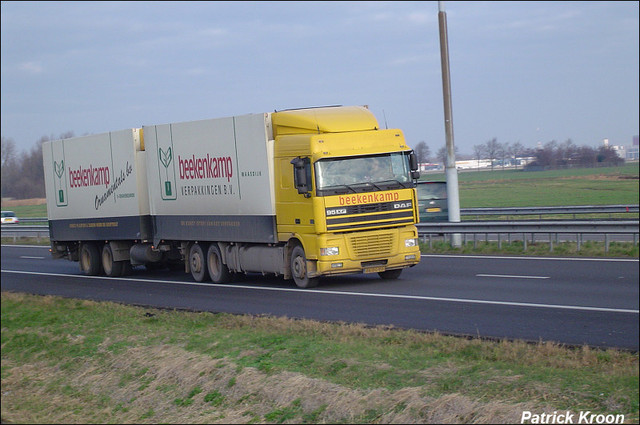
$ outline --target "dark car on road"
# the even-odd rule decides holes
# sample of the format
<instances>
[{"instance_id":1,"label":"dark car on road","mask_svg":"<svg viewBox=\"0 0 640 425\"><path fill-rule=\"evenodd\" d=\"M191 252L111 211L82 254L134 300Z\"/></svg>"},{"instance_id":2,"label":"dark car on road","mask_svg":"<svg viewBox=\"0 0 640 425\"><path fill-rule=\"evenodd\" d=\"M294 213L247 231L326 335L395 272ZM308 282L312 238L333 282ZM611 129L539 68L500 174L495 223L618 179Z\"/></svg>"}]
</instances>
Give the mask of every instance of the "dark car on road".
<instances>
[{"instance_id":1,"label":"dark car on road","mask_svg":"<svg viewBox=\"0 0 640 425\"><path fill-rule=\"evenodd\" d=\"M419 181L417 185L417 194L420 222L449 221L448 212L446 182L436 181Z\"/></svg>"}]
</instances>

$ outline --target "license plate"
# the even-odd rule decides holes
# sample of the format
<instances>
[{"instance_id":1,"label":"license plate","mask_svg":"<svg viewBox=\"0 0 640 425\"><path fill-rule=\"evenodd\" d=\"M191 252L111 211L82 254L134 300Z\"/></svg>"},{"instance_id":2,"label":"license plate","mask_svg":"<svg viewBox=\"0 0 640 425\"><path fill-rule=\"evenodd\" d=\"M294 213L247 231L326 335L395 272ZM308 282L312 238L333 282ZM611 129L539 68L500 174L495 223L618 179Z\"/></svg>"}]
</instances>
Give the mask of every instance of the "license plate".
<instances>
[{"instance_id":1,"label":"license plate","mask_svg":"<svg viewBox=\"0 0 640 425\"><path fill-rule=\"evenodd\" d=\"M372 273L383 272L385 271L385 267L383 266L377 266L375 267L368 267L364 268L364 273Z\"/></svg>"},{"instance_id":2,"label":"license plate","mask_svg":"<svg viewBox=\"0 0 640 425\"><path fill-rule=\"evenodd\" d=\"M436 212L441 212L441 208L427 208L426 212L431 212L429 213Z\"/></svg>"}]
</instances>

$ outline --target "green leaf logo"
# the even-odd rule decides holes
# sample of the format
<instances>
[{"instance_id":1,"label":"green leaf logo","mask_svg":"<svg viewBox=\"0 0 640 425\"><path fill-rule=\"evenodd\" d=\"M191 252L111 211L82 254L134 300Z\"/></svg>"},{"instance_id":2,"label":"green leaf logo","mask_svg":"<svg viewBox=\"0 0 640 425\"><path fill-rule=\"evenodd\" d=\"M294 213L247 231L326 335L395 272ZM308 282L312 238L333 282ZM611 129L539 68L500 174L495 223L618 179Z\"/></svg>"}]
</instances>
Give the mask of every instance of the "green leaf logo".
<instances>
[{"instance_id":1,"label":"green leaf logo","mask_svg":"<svg viewBox=\"0 0 640 425\"><path fill-rule=\"evenodd\" d=\"M166 152L161 149L163 148L159 148L159 156L161 163L165 166L163 167L168 168L170 163L171 163L172 157L172 152L171 147L169 147Z\"/></svg>"},{"instance_id":2,"label":"green leaf logo","mask_svg":"<svg viewBox=\"0 0 640 425\"><path fill-rule=\"evenodd\" d=\"M62 161L58 164L55 160L54 163L54 167L55 173L58 177L60 179L64 173L64 160L60 160Z\"/></svg>"}]
</instances>

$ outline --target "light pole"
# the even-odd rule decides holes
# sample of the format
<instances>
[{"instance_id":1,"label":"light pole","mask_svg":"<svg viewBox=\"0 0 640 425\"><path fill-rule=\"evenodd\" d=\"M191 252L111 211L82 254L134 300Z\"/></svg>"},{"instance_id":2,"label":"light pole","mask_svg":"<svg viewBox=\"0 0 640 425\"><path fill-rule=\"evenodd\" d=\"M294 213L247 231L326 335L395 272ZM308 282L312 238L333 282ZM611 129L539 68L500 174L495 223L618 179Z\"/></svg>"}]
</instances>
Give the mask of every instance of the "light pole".
<instances>
[{"instance_id":1,"label":"light pole","mask_svg":"<svg viewBox=\"0 0 640 425\"><path fill-rule=\"evenodd\" d=\"M460 208L457 169L455 163L455 151L453 130L450 77L449 66L447 27L446 14L443 1L438 1L439 14L438 12L441 58L444 107L445 128L447 155L445 167L448 199L449 222L460 222ZM461 234L451 234L451 243L453 247L461 247Z\"/></svg>"}]
</instances>

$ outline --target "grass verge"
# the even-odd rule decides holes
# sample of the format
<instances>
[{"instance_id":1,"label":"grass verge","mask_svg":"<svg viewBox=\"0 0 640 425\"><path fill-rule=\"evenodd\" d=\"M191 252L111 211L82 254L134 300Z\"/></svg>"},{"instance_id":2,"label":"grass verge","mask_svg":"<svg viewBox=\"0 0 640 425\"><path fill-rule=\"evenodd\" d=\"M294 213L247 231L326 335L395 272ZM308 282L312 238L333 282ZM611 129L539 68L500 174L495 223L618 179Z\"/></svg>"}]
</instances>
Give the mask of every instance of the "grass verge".
<instances>
[{"instance_id":1,"label":"grass verge","mask_svg":"<svg viewBox=\"0 0 640 425\"><path fill-rule=\"evenodd\" d=\"M597 257L620 258L639 258L639 245L629 242L610 242L607 250L603 242L591 241L583 242L578 250L577 242L563 242L555 243L543 242L527 243L526 248L522 240L507 242L482 241L462 243L460 247L452 247L450 243L442 240L435 240L430 243L421 241L420 246L422 254L496 255L536 256L551 257L581 257L590 258Z\"/></svg>"},{"instance_id":2,"label":"grass verge","mask_svg":"<svg viewBox=\"0 0 640 425\"><path fill-rule=\"evenodd\" d=\"M529 344L517 341L485 341L356 324L336 324L278 318L158 310L107 303L2 292L2 423L472 423L520 423L524 410L539 414L565 411L624 416L626 422L638 422L638 354L608 349L570 348L548 343Z\"/></svg>"}]
</instances>

